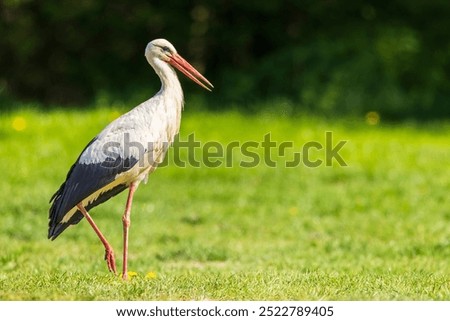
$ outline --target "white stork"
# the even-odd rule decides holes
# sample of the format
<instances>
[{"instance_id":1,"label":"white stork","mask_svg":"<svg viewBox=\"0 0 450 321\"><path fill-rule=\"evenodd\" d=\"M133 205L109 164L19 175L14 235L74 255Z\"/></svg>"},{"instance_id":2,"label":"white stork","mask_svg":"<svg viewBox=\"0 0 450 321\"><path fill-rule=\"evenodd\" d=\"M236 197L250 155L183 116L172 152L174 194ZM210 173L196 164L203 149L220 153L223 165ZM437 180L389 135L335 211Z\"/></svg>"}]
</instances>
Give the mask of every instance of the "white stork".
<instances>
[{"instance_id":1,"label":"white stork","mask_svg":"<svg viewBox=\"0 0 450 321\"><path fill-rule=\"evenodd\" d=\"M55 240L68 226L76 224L85 216L105 247L105 258L110 272L117 273L113 249L94 222L88 211L128 188L128 198L122 219L123 225L123 279L127 279L128 235L132 202L134 193L141 182L146 182L148 176L163 160L168 147L173 141L175 136L179 131L184 99L181 86L173 66L199 85L210 91L214 86L192 66L178 54L173 45L165 39L156 39L147 44L144 56L160 78L162 86L159 92L153 97L134 108L111 123L89 142L69 171L65 181L50 200L48 239Z\"/></svg>"}]
</instances>

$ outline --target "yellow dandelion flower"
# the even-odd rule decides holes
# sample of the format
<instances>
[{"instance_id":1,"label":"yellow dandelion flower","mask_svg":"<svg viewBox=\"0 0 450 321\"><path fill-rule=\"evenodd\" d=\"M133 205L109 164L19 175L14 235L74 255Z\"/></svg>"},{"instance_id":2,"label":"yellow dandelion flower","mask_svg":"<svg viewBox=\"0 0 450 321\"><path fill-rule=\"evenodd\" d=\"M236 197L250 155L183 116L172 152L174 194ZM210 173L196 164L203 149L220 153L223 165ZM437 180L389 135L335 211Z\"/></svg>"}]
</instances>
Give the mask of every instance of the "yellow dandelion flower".
<instances>
[{"instance_id":1,"label":"yellow dandelion flower","mask_svg":"<svg viewBox=\"0 0 450 321\"><path fill-rule=\"evenodd\" d=\"M12 122L12 128L16 131L22 131L26 129L27 125L26 119L24 117L18 116L14 118Z\"/></svg>"},{"instance_id":2,"label":"yellow dandelion flower","mask_svg":"<svg viewBox=\"0 0 450 321\"><path fill-rule=\"evenodd\" d=\"M129 280L130 278L130 280L134 277L138 275L138 273L133 271L128 271L127 274ZM121 272L119 276L121 279L123 275Z\"/></svg>"},{"instance_id":3,"label":"yellow dandelion flower","mask_svg":"<svg viewBox=\"0 0 450 321\"><path fill-rule=\"evenodd\" d=\"M290 207L289 209L289 213L292 217L293 216L297 215L298 211L298 208L296 207Z\"/></svg>"},{"instance_id":4,"label":"yellow dandelion flower","mask_svg":"<svg viewBox=\"0 0 450 321\"><path fill-rule=\"evenodd\" d=\"M156 272L150 271L152 272L148 272L145 277L147 279L155 279L157 276Z\"/></svg>"},{"instance_id":5,"label":"yellow dandelion flower","mask_svg":"<svg viewBox=\"0 0 450 321\"><path fill-rule=\"evenodd\" d=\"M379 113L378 113L374 111L371 111L367 113L365 117L366 121L367 124L372 125L378 125L380 121L380 117Z\"/></svg>"}]
</instances>

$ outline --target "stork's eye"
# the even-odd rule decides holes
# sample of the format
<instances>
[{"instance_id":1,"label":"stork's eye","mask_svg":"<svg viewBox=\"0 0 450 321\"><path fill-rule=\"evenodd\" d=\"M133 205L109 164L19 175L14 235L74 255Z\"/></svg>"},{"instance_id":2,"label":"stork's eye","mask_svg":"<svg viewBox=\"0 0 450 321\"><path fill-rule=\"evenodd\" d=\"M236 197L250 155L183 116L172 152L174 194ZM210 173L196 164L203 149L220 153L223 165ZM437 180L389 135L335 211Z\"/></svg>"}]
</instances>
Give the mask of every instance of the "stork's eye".
<instances>
[{"instance_id":1,"label":"stork's eye","mask_svg":"<svg viewBox=\"0 0 450 321\"><path fill-rule=\"evenodd\" d=\"M163 51L167 53L170 53L171 52L169 47L168 46L164 46L163 48L162 46Z\"/></svg>"}]
</instances>

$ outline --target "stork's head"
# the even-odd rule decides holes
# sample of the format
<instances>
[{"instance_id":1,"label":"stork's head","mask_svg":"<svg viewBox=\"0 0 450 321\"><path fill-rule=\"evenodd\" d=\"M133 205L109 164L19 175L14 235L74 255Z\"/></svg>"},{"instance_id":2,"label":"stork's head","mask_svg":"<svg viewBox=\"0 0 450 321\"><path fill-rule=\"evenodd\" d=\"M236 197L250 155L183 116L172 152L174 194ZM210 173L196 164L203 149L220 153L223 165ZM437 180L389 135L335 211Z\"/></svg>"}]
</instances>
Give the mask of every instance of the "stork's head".
<instances>
[{"instance_id":1,"label":"stork's head","mask_svg":"<svg viewBox=\"0 0 450 321\"><path fill-rule=\"evenodd\" d=\"M148 43L145 51L145 55L150 64L156 59L169 64L174 67L180 71L189 78L199 85L206 89L210 91L214 86L191 65L183 58L178 54L174 46L168 41L164 39L156 39Z\"/></svg>"}]
</instances>

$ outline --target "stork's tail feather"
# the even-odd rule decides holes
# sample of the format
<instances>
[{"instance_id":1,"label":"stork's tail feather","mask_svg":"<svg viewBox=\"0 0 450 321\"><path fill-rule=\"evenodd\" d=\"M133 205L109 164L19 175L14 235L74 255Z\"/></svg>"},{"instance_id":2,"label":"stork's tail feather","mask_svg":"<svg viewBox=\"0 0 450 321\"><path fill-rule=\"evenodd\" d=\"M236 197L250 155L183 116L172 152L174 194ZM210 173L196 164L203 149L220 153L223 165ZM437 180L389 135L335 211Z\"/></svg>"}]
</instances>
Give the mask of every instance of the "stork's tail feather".
<instances>
[{"instance_id":1,"label":"stork's tail feather","mask_svg":"<svg viewBox=\"0 0 450 321\"><path fill-rule=\"evenodd\" d=\"M62 218L60 214L61 210L60 211L62 202L64 190L66 182L64 182L55 194L51 197L50 202L52 204L49 211L49 221L48 238L53 240L67 228L71 224L67 223L62 223L61 220ZM81 214L81 218L78 221L83 217Z\"/></svg>"},{"instance_id":2,"label":"stork's tail feather","mask_svg":"<svg viewBox=\"0 0 450 321\"><path fill-rule=\"evenodd\" d=\"M78 223L84 217L80 211L77 211L69 220L69 221L64 223L62 222L57 223L49 226L48 237L51 241L57 238L65 229L71 225L74 225Z\"/></svg>"}]
</instances>

